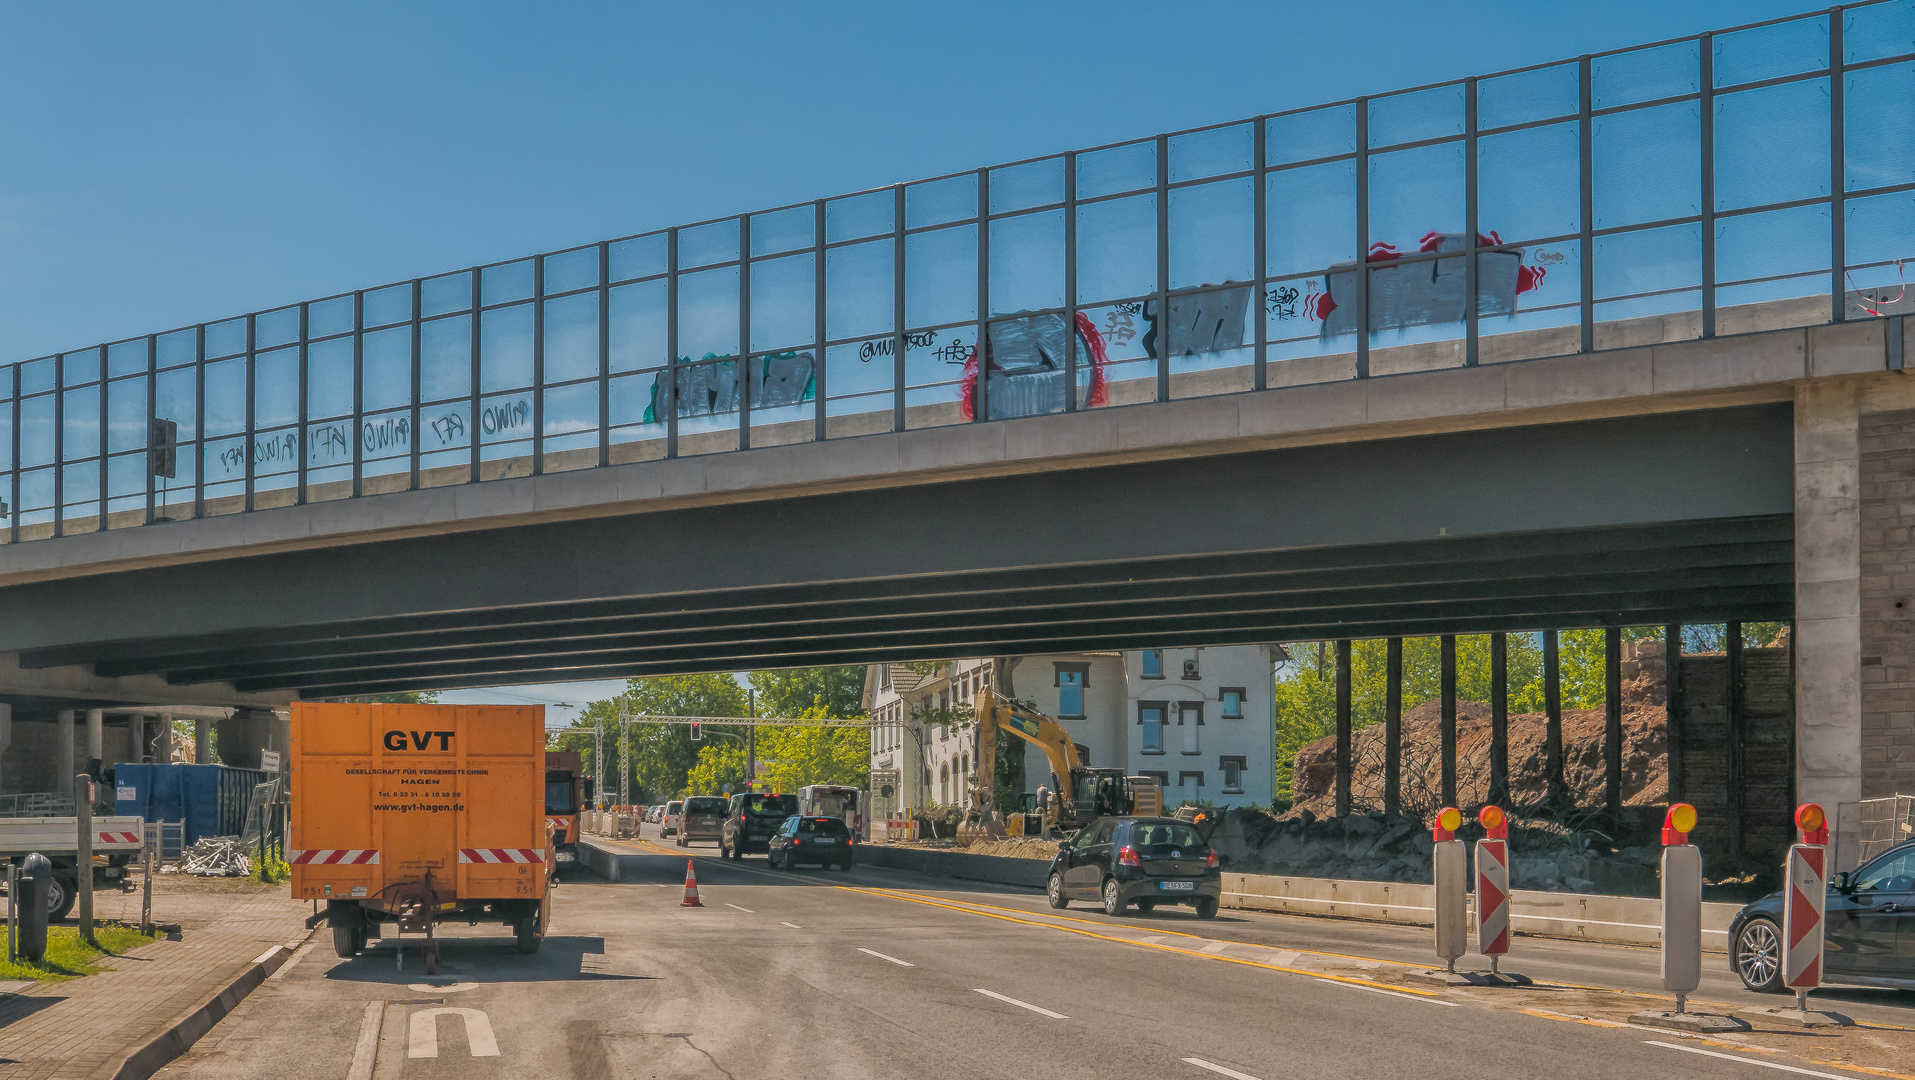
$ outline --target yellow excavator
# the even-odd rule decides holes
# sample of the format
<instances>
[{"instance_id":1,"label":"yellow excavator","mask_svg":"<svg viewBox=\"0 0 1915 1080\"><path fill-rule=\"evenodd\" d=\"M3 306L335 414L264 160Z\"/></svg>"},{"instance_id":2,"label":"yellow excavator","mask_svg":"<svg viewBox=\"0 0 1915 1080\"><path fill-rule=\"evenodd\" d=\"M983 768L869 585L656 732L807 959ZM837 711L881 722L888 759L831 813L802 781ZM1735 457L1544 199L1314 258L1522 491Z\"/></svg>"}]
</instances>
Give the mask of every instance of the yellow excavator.
<instances>
[{"instance_id":1,"label":"yellow excavator","mask_svg":"<svg viewBox=\"0 0 1915 1080\"><path fill-rule=\"evenodd\" d=\"M970 788L971 806L957 834L961 844L1005 834L1002 819L992 808L997 736L1001 729L1043 749L1058 789L1041 811L1045 836L1071 834L1095 817L1123 814L1155 815L1162 814L1162 791L1154 777L1127 776L1122 769L1084 766L1085 749L1073 741L1060 721L986 688L974 697L976 779Z\"/></svg>"}]
</instances>

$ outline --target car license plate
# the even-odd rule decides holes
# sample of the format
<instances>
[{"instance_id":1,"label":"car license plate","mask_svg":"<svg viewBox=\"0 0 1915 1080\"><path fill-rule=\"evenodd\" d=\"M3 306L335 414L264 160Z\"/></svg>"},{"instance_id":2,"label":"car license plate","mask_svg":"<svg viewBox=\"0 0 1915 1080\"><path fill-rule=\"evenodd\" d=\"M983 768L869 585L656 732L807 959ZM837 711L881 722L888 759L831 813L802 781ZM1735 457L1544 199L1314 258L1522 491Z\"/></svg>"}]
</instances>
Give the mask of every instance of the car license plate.
<instances>
[{"instance_id":1,"label":"car license plate","mask_svg":"<svg viewBox=\"0 0 1915 1080\"><path fill-rule=\"evenodd\" d=\"M1189 891L1194 890L1195 883L1191 881L1162 881L1159 888L1163 891Z\"/></svg>"},{"instance_id":2,"label":"car license plate","mask_svg":"<svg viewBox=\"0 0 1915 1080\"><path fill-rule=\"evenodd\" d=\"M824 845L835 845L839 843L838 839L834 838L825 838L814 842Z\"/></svg>"}]
</instances>

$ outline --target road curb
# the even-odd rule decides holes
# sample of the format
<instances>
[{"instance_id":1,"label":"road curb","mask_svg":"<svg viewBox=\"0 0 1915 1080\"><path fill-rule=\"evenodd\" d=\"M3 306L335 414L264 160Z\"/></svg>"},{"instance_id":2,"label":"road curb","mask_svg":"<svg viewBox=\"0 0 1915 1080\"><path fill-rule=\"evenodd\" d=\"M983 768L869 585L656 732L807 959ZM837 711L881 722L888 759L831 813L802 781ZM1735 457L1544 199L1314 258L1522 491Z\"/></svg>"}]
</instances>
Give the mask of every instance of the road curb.
<instances>
[{"instance_id":1,"label":"road curb","mask_svg":"<svg viewBox=\"0 0 1915 1080\"><path fill-rule=\"evenodd\" d=\"M91 1076L96 1080L147 1080L190 1048L262 983L292 957L294 949L284 945L275 945L226 984L195 1007L182 1013L150 1040L116 1055Z\"/></svg>"}]
</instances>

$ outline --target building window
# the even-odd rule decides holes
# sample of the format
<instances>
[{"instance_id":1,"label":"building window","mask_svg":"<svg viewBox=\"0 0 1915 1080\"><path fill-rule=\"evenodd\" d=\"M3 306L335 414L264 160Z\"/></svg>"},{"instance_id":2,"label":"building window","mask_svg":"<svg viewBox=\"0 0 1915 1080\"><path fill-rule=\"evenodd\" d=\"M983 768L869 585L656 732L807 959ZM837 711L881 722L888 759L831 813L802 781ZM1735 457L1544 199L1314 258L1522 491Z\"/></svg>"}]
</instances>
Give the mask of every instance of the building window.
<instances>
[{"instance_id":1,"label":"building window","mask_svg":"<svg viewBox=\"0 0 1915 1080\"><path fill-rule=\"evenodd\" d=\"M887 664L879 666L879 690L889 690L891 686L890 673L890 665Z\"/></svg>"},{"instance_id":2,"label":"building window","mask_svg":"<svg viewBox=\"0 0 1915 1080\"><path fill-rule=\"evenodd\" d=\"M1055 663L1055 684L1058 688L1059 716L1077 718L1085 716L1084 691L1087 687L1089 665L1085 663Z\"/></svg>"},{"instance_id":3,"label":"building window","mask_svg":"<svg viewBox=\"0 0 1915 1080\"><path fill-rule=\"evenodd\" d=\"M1155 755L1164 753L1163 732L1167 708L1166 702L1158 701L1142 701L1138 707L1138 723L1141 728L1141 753Z\"/></svg>"},{"instance_id":4,"label":"building window","mask_svg":"<svg viewBox=\"0 0 1915 1080\"><path fill-rule=\"evenodd\" d=\"M1163 668L1163 650L1146 650L1141 653L1141 677L1147 679L1164 679Z\"/></svg>"},{"instance_id":5,"label":"building window","mask_svg":"<svg viewBox=\"0 0 1915 1080\"><path fill-rule=\"evenodd\" d=\"M1225 756L1220 758L1220 767L1223 774L1223 792L1227 794L1243 794L1242 778L1247 758L1240 756Z\"/></svg>"},{"instance_id":6,"label":"building window","mask_svg":"<svg viewBox=\"0 0 1915 1080\"><path fill-rule=\"evenodd\" d=\"M1245 697L1245 689L1241 687L1222 687L1219 692L1219 699L1221 703L1220 716L1226 719L1241 719L1243 715L1243 705Z\"/></svg>"},{"instance_id":7,"label":"building window","mask_svg":"<svg viewBox=\"0 0 1915 1080\"><path fill-rule=\"evenodd\" d=\"M939 770L939 788L940 794L939 803L950 803L950 773L948 763L942 763Z\"/></svg>"},{"instance_id":8,"label":"building window","mask_svg":"<svg viewBox=\"0 0 1915 1080\"><path fill-rule=\"evenodd\" d=\"M1200 796L1204 781L1204 775L1202 771L1181 771L1178 775L1178 785L1180 797L1187 801L1193 801Z\"/></svg>"},{"instance_id":9,"label":"building window","mask_svg":"<svg viewBox=\"0 0 1915 1080\"><path fill-rule=\"evenodd\" d=\"M1178 712L1177 725L1182 729L1183 739L1182 753L1186 755L1195 755L1201 752L1200 732L1203 725L1203 704L1199 702L1181 702L1177 704Z\"/></svg>"}]
</instances>

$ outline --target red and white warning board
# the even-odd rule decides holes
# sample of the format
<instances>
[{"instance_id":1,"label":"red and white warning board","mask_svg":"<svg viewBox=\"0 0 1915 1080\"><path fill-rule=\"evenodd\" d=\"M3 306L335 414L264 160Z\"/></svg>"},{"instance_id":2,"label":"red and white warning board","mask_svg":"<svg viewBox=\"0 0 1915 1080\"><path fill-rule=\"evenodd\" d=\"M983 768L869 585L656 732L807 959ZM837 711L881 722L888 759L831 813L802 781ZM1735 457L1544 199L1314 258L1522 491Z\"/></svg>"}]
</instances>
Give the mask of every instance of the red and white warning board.
<instances>
[{"instance_id":1,"label":"red and white warning board","mask_svg":"<svg viewBox=\"0 0 1915 1080\"><path fill-rule=\"evenodd\" d=\"M376 865L380 863L380 852L375 849L302 849L288 851L288 863L294 865Z\"/></svg>"},{"instance_id":2,"label":"red and white warning board","mask_svg":"<svg viewBox=\"0 0 1915 1080\"><path fill-rule=\"evenodd\" d=\"M140 840L137 833L128 831L103 831L97 833L97 843L107 845L139 844Z\"/></svg>"},{"instance_id":3,"label":"red and white warning board","mask_svg":"<svg viewBox=\"0 0 1915 1080\"><path fill-rule=\"evenodd\" d=\"M1786 869L1783 983L1793 989L1812 989L1820 986L1824 941L1824 923L1826 892L1826 848L1819 845L1800 844L1790 847Z\"/></svg>"},{"instance_id":4,"label":"red and white warning board","mask_svg":"<svg viewBox=\"0 0 1915 1080\"><path fill-rule=\"evenodd\" d=\"M515 848L488 848L484 849L460 849L458 858L460 863L475 864L504 864L508 863L527 864L544 862L544 852L539 849Z\"/></svg>"},{"instance_id":5,"label":"red and white warning board","mask_svg":"<svg viewBox=\"0 0 1915 1080\"><path fill-rule=\"evenodd\" d=\"M1498 955L1509 951L1509 880L1507 840L1485 839L1476 843L1476 914L1478 951L1484 955Z\"/></svg>"}]
</instances>

